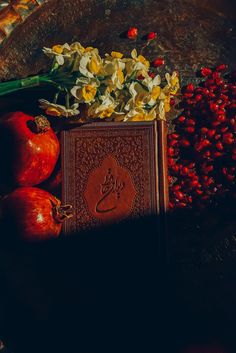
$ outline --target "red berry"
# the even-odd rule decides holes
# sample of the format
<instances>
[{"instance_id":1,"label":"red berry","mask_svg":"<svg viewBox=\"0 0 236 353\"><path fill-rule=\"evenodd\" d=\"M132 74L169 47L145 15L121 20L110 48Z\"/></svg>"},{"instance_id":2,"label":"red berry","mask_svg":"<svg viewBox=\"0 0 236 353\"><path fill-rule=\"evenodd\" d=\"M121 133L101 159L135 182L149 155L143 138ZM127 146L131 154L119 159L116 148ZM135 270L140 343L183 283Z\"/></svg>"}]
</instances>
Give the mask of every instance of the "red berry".
<instances>
[{"instance_id":1,"label":"red berry","mask_svg":"<svg viewBox=\"0 0 236 353\"><path fill-rule=\"evenodd\" d=\"M198 102L202 100L203 96L201 94L197 94L195 97L195 101Z\"/></svg>"},{"instance_id":2,"label":"red berry","mask_svg":"<svg viewBox=\"0 0 236 353\"><path fill-rule=\"evenodd\" d=\"M221 142L217 142L216 144L216 148L220 151L224 150L223 144Z\"/></svg>"},{"instance_id":3,"label":"red berry","mask_svg":"<svg viewBox=\"0 0 236 353\"><path fill-rule=\"evenodd\" d=\"M151 71L148 73L151 78L154 78L156 75L156 73L152 71Z\"/></svg>"},{"instance_id":4,"label":"red berry","mask_svg":"<svg viewBox=\"0 0 236 353\"><path fill-rule=\"evenodd\" d=\"M190 146L190 142L188 140L184 139L183 138L180 142L181 146L185 147L189 147Z\"/></svg>"},{"instance_id":5,"label":"red berry","mask_svg":"<svg viewBox=\"0 0 236 353\"><path fill-rule=\"evenodd\" d=\"M191 83L187 85L186 88L186 92L194 92L194 85Z\"/></svg>"},{"instance_id":6,"label":"red berry","mask_svg":"<svg viewBox=\"0 0 236 353\"><path fill-rule=\"evenodd\" d=\"M165 64L165 62L163 58L158 58L154 60L151 65L153 66L151 67L159 67Z\"/></svg>"},{"instance_id":7,"label":"red berry","mask_svg":"<svg viewBox=\"0 0 236 353\"><path fill-rule=\"evenodd\" d=\"M137 27L131 27L127 32L127 37L130 39L136 39L137 35L138 35L138 31Z\"/></svg>"},{"instance_id":8,"label":"red berry","mask_svg":"<svg viewBox=\"0 0 236 353\"><path fill-rule=\"evenodd\" d=\"M143 79L144 81L144 76L140 75L137 77L137 79L142 81ZM150 76L150 75L149 74L149 76ZM155 75L154 74L154 76L155 76Z\"/></svg>"},{"instance_id":9,"label":"red berry","mask_svg":"<svg viewBox=\"0 0 236 353\"><path fill-rule=\"evenodd\" d=\"M215 140L218 140L222 137L220 136L222 135L218 134L216 135L215 136Z\"/></svg>"},{"instance_id":10,"label":"red berry","mask_svg":"<svg viewBox=\"0 0 236 353\"><path fill-rule=\"evenodd\" d=\"M195 132L195 128L190 126L190 127L185 128L185 130L186 132L191 134Z\"/></svg>"},{"instance_id":11,"label":"red berry","mask_svg":"<svg viewBox=\"0 0 236 353\"><path fill-rule=\"evenodd\" d=\"M184 202L180 202L182 203L179 203L179 207L182 208L184 208L188 205Z\"/></svg>"},{"instance_id":12,"label":"red berry","mask_svg":"<svg viewBox=\"0 0 236 353\"><path fill-rule=\"evenodd\" d=\"M227 180L229 181L233 181L235 178L235 176L230 174L226 175Z\"/></svg>"},{"instance_id":13,"label":"red berry","mask_svg":"<svg viewBox=\"0 0 236 353\"><path fill-rule=\"evenodd\" d=\"M195 191L198 195L202 195L203 193L204 192L200 189L198 189Z\"/></svg>"},{"instance_id":14,"label":"red berry","mask_svg":"<svg viewBox=\"0 0 236 353\"><path fill-rule=\"evenodd\" d=\"M186 125L189 126L195 126L196 123L195 120L191 119L189 119L186 121Z\"/></svg>"},{"instance_id":15,"label":"red berry","mask_svg":"<svg viewBox=\"0 0 236 353\"><path fill-rule=\"evenodd\" d=\"M180 185L176 184L172 186L172 190L175 191L180 190L181 186L180 188Z\"/></svg>"},{"instance_id":16,"label":"red berry","mask_svg":"<svg viewBox=\"0 0 236 353\"><path fill-rule=\"evenodd\" d=\"M182 200L184 198L184 194L180 191L175 191L175 195L178 200Z\"/></svg>"},{"instance_id":17,"label":"red berry","mask_svg":"<svg viewBox=\"0 0 236 353\"><path fill-rule=\"evenodd\" d=\"M147 40L152 40L156 38L157 38L157 33L155 32L151 32L147 34Z\"/></svg>"},{"instance_id":18,"label":"red berry","mask_svg":"<svg viewBox=\"0 0 236 353\"><path fill-rule=\"evenodd\" d=\"M175 155L175 151L173 147L169 147L167 151L169 156L174 156Z\"/></svg>"},{"instance_id":19,"label":"red berry","mask_svg":"<svg viewBox=\"0 0 236 353\"><path fill-rule=\"evenodd\" d=\"M212 129L208 131L207 134L208 137L211 138L215 135L216 131L215 129Z\"/></svg>"},{"instance_id":20,"label":"red berry","mask_svg":"<svg viewBox=\"0 0 236 353\"><path fill-rule=\"evenodd\" d=\"M212 71L211 69L204 67L201 69L201 74L203 77L207 77L207 76L211 75Z\"/></svg>"},{"instance_id":21,"label":"red berry","mask_svg":"<svg viewBox=\"0 0 236 353\"><path fill-rule=\"evenodd\" d=\"M221 157L223 154L222 152L216 151L217 152L213 152L215 153L213 154L215 158Z\"/></svg>"},{"instance_id":22,"label":"red berry","mask_svg":"<svg viewBox=\"0 0 236 353\"><path fill-rule=\"evenodd\" d=\"M179 116L178 119L179 122L182 123L187 119L183 116Z\"/></svg>"},{"instance_id":23,"label":"red berry","mask_svg":"<svg viewBox=\"0 0 236 353\"><path fill-rule=\"evenodd\" d=\"M169 135L170 138L177 139L179 138L179 134L175 133L173 133Z\"/></svg>"},{"instance_id":24,"label":"red berry","mask_svg":"<svg viewBox=\"0 0 236 353\"><path fill-rule=\"evenodd\" d=\"M183 167L182 169L182 173L183 175L187 175L189 171L188 167Z\"/></svg>"},{"instance_id":25,"label":"red berry","mask_svg":"<svg viewBox=\"0 0 236 353\"><path fill-rule=\"evenodd\" d=\"M228 66L226 64L222 64L218 66L217 66L215 70L219 72L222 72L226 70Z\"/></svg>"}]
</instances>

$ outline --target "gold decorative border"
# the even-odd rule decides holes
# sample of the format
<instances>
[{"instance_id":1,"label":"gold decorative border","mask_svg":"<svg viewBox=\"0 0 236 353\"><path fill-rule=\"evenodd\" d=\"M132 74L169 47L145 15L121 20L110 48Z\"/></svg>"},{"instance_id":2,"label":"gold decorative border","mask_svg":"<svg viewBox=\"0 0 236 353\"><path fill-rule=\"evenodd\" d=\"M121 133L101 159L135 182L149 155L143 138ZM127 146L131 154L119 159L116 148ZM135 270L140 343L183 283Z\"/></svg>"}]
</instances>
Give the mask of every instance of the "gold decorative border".
<instances>
[{"instance_id":1,"label":"gold decorative border","mask_svg":"<svg viewBox=\"0 0 236 353\"><path fill-rule=\"evenodd\" d=\"M43 4L47 0L0 0L0 44L6 39L17 25L21 23L37 8Z\"/></svg>"}]
</instances>

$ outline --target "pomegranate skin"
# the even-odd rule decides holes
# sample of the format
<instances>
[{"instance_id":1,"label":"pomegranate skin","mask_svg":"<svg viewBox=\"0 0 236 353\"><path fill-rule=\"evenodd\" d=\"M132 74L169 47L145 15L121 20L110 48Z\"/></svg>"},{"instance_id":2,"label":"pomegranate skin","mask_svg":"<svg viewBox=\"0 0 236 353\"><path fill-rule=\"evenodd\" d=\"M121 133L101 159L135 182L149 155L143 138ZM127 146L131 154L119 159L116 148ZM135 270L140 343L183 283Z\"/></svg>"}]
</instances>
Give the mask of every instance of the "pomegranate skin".
<instances>
[{"instance_id":1,"label":"pomegranate skin","mask_svg":"<svg viewBox=\"0 0 236 353\"><path fill-rule=\"evenodd\" d=\"M2 205L3 215L3 221L7 229L14 230L14 232L20 239L28 241L39 241L46 240L58 237L61 231L62 226L62 222L59 217L59 214L61 202L47 191L34 187L21 187L14 190L14 191L4 198Z\"/></svg>"},{"instance_id":2,"label":"pomegranate skin","mask_svg":"<svg viewBox=\"0 0 236 353\"><path fill-rule=\"evenodd\" d=\"M3 117L3 122L0 126L2 139L0 149L0 159L4 164L5 170L2 172L6 174L5 179L13 185L16 186L33 186L39 184L48 178L53 171L59 156L59 151L60 149L59 142L55 133L49 126L45 129L38 131L35 118L22 112L13 112L15 113L10 113Z\"/></svg>"}]
</instances>

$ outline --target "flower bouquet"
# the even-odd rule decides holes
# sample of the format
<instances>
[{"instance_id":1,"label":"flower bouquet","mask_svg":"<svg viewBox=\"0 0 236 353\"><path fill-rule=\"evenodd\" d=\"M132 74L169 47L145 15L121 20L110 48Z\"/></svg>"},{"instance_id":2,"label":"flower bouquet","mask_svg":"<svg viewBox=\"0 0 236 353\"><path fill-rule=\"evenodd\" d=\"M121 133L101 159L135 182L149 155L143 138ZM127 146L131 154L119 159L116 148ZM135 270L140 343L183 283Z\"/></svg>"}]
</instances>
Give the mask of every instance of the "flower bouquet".
<instances>
[{"instance_id":1,"label":"flower bouquet","mask_svg":"<svg viewBox=\"0 0 236 353\"><path fill-rule=\"evenodd\" d=\"M26 78L14 81L0 83L0 95L39 85L52 85L56 90L55 96L52 102L42 99L38 100L41 107L47 115L58 117L81 117L81 123L96 118L114 121L139 121L159 119L165 119L165 113L170 111L171 98L179 91L179 80L177 72L165 73L164 79L151 67L150 63L142 54L138 55L136 48L132 50L130 57L126 58L122 53L114 51L101 57L97 48L89 47L84 47L78 42L70 44L55 45L51 48L43 48L44 53L52 59L52 67L49 73Z\"/></svg>"}]
</instances>

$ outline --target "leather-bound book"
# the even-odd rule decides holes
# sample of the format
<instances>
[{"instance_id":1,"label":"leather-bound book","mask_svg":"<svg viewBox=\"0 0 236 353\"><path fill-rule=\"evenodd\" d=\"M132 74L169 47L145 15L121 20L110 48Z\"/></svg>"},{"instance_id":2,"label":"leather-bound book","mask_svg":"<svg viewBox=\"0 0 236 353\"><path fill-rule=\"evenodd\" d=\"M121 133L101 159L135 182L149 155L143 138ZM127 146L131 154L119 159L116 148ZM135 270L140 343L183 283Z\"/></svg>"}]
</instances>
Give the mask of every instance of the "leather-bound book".
<instances>
[{"instance_id":1,"label":"leather-bound book","mask_svg":"<svg viewBox=\"0 0 236 353\"><path fill-rule=\"evenodd\" d=\"M62 132L62 163L63 195L62 200L64 204L69 204L73 206L73 217L65 221L64 230L66 234L80 230L89 229L99 226L149 214L163 215L167 209L168 197L166 163L166 129L164 120L156 122L108 123L101 122L89 124Z\"/></svg>"}]
</instances>

